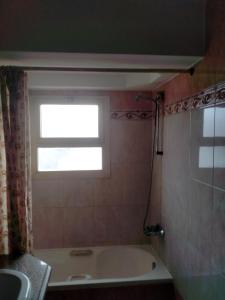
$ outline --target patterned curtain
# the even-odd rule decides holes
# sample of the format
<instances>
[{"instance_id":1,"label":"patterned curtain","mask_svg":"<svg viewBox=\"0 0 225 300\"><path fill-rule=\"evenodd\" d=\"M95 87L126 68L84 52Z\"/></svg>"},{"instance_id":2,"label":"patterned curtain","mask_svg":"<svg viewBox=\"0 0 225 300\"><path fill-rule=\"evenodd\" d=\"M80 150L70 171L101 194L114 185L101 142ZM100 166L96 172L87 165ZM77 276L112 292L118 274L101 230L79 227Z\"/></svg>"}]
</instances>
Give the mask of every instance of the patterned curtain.
<instances>
[{"instance_id":1,"label":"patterned curtain","mask_svg":"<svg viewBox=\"0 0 225 300\"><path fill-rule=\"evenodd\" d=\"M31 198L31 174L30 151L29 114L29 105L27 89L27 77L25 73L15 68L0 68L0 151L0 254L16 254L30 252L32 248Z\"/></svg>"}]
</instances>

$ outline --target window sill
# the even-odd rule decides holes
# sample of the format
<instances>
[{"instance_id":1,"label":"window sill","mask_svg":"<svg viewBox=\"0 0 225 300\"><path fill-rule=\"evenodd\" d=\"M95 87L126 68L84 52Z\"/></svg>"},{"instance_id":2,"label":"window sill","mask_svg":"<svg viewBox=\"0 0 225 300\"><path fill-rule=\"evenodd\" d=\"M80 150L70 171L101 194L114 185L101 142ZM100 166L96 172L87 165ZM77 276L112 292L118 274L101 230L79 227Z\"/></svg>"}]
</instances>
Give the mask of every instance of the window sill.
<instances>
[{"instance_id":1,"label":"window sill","mask_svg":"<svg viewBox=\"0 0 225 300\"><path fill-rule=\"evenodd\" d=\"M110 176L110 170L108 169L109 170L91 171L63 171L55 172L57 171L49 172L39 172L33 173L32 178L33 180L52 179L65 179L69 178L70 179L72 178L77 179L77 178L81 179L102 178L109 178Z\"/></svg>"}]
</instances>

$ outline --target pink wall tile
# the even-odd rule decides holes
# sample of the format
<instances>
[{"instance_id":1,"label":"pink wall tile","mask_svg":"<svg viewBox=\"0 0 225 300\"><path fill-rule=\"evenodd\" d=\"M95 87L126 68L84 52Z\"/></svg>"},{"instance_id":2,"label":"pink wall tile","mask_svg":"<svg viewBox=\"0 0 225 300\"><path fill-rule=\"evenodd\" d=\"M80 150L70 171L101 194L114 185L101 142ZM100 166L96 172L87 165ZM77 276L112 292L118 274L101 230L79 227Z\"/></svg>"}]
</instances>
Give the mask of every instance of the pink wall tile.
<instances>
[{"instance_id":1,"label":"pink wall tile","mask_svg":"<svg viewBox=\"0 0 225 300\"><path fill-rule=\"evenodd\" d=\"M120 222L120 229L121 241L126 240L130 243L134 242L142 242L146 240L144 235L143 232L143 222L145 210L145 205L131 205L128 207L122 207L119 212Z\"/></svg>"},{"instance_id":2,"label":"pink wall tile","mask_svg":"<svg viewBox=\"0 0 225 300\"><path fill-rule=\"evenodd\" d=\"M151 130L152 122L148 120L111 120L110 176L105 178L71 179L33 180L34 229L34 233L35 247L70 247L101 244L102 243L118 244L142 241L143 237L142 230L142 222L147 196L149 177L149 164L151 152ZM111 110L150 110L152 107L150 101L145 101L135 102L134 97L139 92L76 91L76 95L110 95ZM51 235L55 228L59 227L59 219L61 224L59 237L55 232L48 242L43 242L45 235ZM46 222L42 221L44 212L50 215L48 227L46 227ZM61 208L60 213L60 219L54 212L58 212L57 208ZM46 232L46 228L49 228L49 233ZM41 211L42 217L39 217Z\"/></svg>"},{"instance_id":3,"label":"pink wall tile","mask_svg":"<svg viewBox=\"0 0 225 300\"><path fill-rule=\"evenodd\" d=\"M72 208L63 208L63 215L64 219L63 224L63 247L67 247L88 246L93 245L94 241L94 211L93 207Z\"/></svg>"},{"instance_id":4,"label":"pink wall tile","mask_svg":"<svg viewBox=\"0 0 225 300\"><path fill-rule=\"evenodd\" d=\"M80 207L93 206L94 202L94 197L93 197L95 186L95 179L75 179L77 180L71 179L66 179L68 180L63 180L62 187L62 194L64 207Z\"/></svg>"},{"instance_id":5,"label":"pink wall tile","mask_svg":"<svg viewBox=\"0 0 225 300\"><path fill-rule=\"evenodd\" d=\"M149 165L144 163L137 163L133 164L131 169L131 164L127 163L118 163L111 165L111 177L107 179L97 181L95 189L94 200L95 206L125 205L140 204L145 204L147 200L148 192L149 189L150 171Z\"/></svg>"},{"instance_id":6,"label":"pink wall tile","mask_svg":"<svg viewBox=\"0 0 225 300\"><path fill-rule=\"evenodd\" d=\"M141 163L145 162L146 163L150 161L151 148L152 130L151 131L152 125L150 121L120 121L112 120L111 125L111 159L113 163L125 162L134 163Z\"/></svg>"},{"instance_id":7,"label":"pink wall tile","mask_svg":"<svg viewBox=\"0 0 225 300\"><path fill-rule=\"evenodd\" d=\"M133 164L131 169L129 164L124 165L125 174L124 199L124 203L129 204L129 203L134 204L146 204L147 202L149 188L150 178L150 168L149 163L140 163L136 164L137 163Z\"/></svg>"},{"instance_id":8,"label":"pink wall tile","mask_svg":"<svg viewBox=\"0 0 225 300\"><path fill-rule=\"evenodd\" d=\"M111 206L105 207L101 206L101 207L96 208L94 212L95 218L95 238L97 243L113 242L118 243L121 241L120 233L119 214L120 206Z\"/></svg>"},{"instance_id":9,"label":"pink wall tile","mask_svg":"<svg viewBox=\"0 0 225 300\"><path fill-rule=\"evenodd\" d=\"M59 248L63 247L63 208L53 208L50 207L46 208L33 208L33 221L34 243L34 248Z\"/></svg>"},{"instance_id":10,"label":"pink wall tile","mask_svg":"<svg viewBox=\"0 0 225 300\"><path fill-rule=\"evenodd\" d=\"M119 243L135 243L144 242L145 238L142 231L142 225L144 214L144 205L128 205L126 206L116 206L98 207L95 211L95 230L97 244L98 243L114 242Z\"/></svg>"},{"instance_id":11,"label":"pink wall tile","mask_svg":"<svg viewBox=\"0 0 225 300\"><path fill-rule=\"evenodd\" d=\"M111 205L119 205L123 203L124 199L124 189L125 175L126 175L124 167L122 164L111 164L111 171L110 177L102 179L97 180L95 187L94 200L94 201L95 206L104 205L102 206Z\"/></svg>"},{"instance_id":12,"label":"pink wall tile","mask_svg":"<svg viewBox=\"0 0 225 300\"><path fill-rule=\"evenodd\" d=\"M60 180L50 180L46 179L48 180L33 180L32 187L32 192L33 206L36 207L63 207L64 205L62 189L62 181Z\"/></svg>"}]
</instances>

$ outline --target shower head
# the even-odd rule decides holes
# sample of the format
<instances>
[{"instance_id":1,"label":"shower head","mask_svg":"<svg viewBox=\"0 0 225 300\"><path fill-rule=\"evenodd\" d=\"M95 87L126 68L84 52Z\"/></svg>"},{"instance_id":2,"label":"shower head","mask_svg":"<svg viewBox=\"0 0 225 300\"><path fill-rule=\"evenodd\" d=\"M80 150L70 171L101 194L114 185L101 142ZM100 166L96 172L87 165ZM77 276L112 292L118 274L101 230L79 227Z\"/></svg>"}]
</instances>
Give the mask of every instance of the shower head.
<instances>
[{"instance_id":1,"label":"shower head","mask_svg":"<svg viewBox=\"0 0 225 300\"><path fill-rule=\"evenodd\" d=\"M151 101L155 103L156 102L154 98L150 96L143 94L139 94L135 96L135 100L138 102L142 100L144 100Z\"/></svg>"},{"instance_id":2,"label":"shower head","mask_svg":"<svg viewBox=\"0 0 225 300\"><path fill-rule=\"evenodd\" d=\"M135 101L145 100L154 102L156 104L160 103L164 98L164 92L158 92L155 97L143 94L139 94L135 96Z\"/></svg>"}]
</instances>

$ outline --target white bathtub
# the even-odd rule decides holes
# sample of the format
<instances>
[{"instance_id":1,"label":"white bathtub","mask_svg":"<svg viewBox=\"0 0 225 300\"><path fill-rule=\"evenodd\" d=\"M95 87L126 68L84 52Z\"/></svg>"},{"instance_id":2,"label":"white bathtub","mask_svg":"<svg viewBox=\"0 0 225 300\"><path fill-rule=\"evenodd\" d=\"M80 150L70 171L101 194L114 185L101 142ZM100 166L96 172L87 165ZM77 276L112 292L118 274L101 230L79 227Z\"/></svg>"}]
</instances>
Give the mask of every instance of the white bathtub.
<instances>
[{"instance_id":1,"label":"white bathtub","mask_svg":"<svg viewBox=\"0 0 225 300\"><path fill-rule=\"evenodd\" d=\"M93 286L120 286L120 285L163 282L167 282L172 280L171 275L149 245L128 245L126 246L117 246L82 248L70 248L38 250L35 251L35 255L47 263L52 267L52 272L49 284L49 288L52 289ZM81 252L85 250L83 254Z\"/></svg>"}]
</instances>

